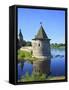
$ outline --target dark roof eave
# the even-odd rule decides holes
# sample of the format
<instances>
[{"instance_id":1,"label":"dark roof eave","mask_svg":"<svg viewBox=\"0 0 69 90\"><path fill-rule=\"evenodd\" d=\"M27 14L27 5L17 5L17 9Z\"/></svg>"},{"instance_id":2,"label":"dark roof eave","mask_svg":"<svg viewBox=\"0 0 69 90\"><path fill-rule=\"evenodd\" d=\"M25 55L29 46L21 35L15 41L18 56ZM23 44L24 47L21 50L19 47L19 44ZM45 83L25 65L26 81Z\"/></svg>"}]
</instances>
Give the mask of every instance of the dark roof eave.
<instances>
[{"instance_id":1,"label":"dark roof eave","mask_svg":"<svg viewBox=\"0 0 69 90\"><path fill-rule=\"evenodd\" d=\"M35 38L31 40L50 40L52 39L42 38L44 39L40 38Z\"/></svg>"}]
</instances>

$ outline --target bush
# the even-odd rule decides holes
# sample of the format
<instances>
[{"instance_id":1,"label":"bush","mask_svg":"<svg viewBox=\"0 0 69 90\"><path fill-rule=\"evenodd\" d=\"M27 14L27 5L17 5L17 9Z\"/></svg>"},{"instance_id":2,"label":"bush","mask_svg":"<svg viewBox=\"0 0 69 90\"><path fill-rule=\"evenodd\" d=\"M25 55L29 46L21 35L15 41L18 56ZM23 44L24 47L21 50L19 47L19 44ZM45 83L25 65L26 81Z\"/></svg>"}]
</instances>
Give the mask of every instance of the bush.
<instances>
[{"instance_id":1,"label":"bush","mask_svg":"<svg viewBox=\"0 0 69 90\"><path fill-rule=\"evenodd\" d=\"M37 81L46 80L46 75L45 74L35 73L37 74L32 73L32 75L29 75L28 71L25 76L21 76L21 77L19 81L21 82L32 81Z\"/></svg>"},{"instance_id":2,"label":"bush","mask_svg":"<svg viewBox=\"0 0 69 90\"><path fill-rule=\"evenodd\" d=\"M32 57L32 56L31 52L24 51L18 50L18 59L30 58Z\"/></svg>"}]
</instances>

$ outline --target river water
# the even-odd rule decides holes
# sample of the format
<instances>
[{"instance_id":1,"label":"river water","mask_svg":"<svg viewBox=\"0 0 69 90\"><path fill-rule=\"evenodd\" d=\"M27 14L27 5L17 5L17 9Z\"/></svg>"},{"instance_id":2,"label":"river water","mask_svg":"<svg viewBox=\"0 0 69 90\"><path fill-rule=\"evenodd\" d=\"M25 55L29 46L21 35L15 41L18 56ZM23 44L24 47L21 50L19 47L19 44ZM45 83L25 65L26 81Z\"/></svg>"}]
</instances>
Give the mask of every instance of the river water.
<instances>
[{"instance_id":1,"label":"river water","mask_svg":"<svg viewBox=\"0 0 69 90\"><path fill-rule=\"evenodd\" d=\"M64 76L65 74L65 49L51 49L52 58L51 59L51 68L50 66L51 71L51 75L54 76ZM18 79L20 79L20 77L26 74L27 71L30 75L32 72L33 66L29 61L25 61L25 62L18 63ZM21 64L24 64L23 68L22 66L21 68Z\"/></svg>"}]
</instances>

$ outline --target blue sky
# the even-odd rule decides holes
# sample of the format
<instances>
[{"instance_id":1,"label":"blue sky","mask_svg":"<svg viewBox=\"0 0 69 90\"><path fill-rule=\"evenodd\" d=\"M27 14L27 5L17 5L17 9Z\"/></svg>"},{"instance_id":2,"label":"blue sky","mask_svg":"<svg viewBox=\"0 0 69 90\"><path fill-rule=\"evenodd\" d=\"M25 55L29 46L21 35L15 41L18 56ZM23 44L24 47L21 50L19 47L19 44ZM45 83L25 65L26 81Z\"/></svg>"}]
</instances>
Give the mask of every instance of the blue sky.
<instances>
[{"instance_id":1,"label":"blue sky","mask_svg":"<svg viewBox=\"0 0 69 90\"><path fill-rule=\"evenodd\" d=\"M23 36L24 40L29 41L30 41L34 38L38 31L41 25L40 26L40 22L42 22L42 26L43 26L46 33L49 39L50 38L51 39L51 43L65 43L65 12L64 11L54 10L45 10L41 9L43 10L37 9L32 9L22 8L18 8L18 34L20 29L21 29Z\"/></svg>"}]
</instances>

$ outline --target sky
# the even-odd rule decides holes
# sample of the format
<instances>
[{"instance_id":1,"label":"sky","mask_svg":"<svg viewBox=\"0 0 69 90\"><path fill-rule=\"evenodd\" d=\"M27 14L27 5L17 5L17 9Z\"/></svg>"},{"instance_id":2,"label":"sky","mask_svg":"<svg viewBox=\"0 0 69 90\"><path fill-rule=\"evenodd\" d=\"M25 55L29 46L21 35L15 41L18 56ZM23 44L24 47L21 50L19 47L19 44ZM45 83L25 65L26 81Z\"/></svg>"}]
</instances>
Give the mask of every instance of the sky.
<instances>
[{"instance_id":1,"label":"sky","mask_svg":"<svg viewBox=\"0 0 69 90\"><path fill-rule=\"evenodd\" d=\"M18 8L18 34L20 29L21 29L23 35L23 39L27 41L30 41L34 38L38 31L41 25L40 22L42 22L42 25L49 39L51 39L51 41L49 42L54 43L65 43L65 11L55 10L37 9L22 8Z\"/></svg>"}]
</instances>

